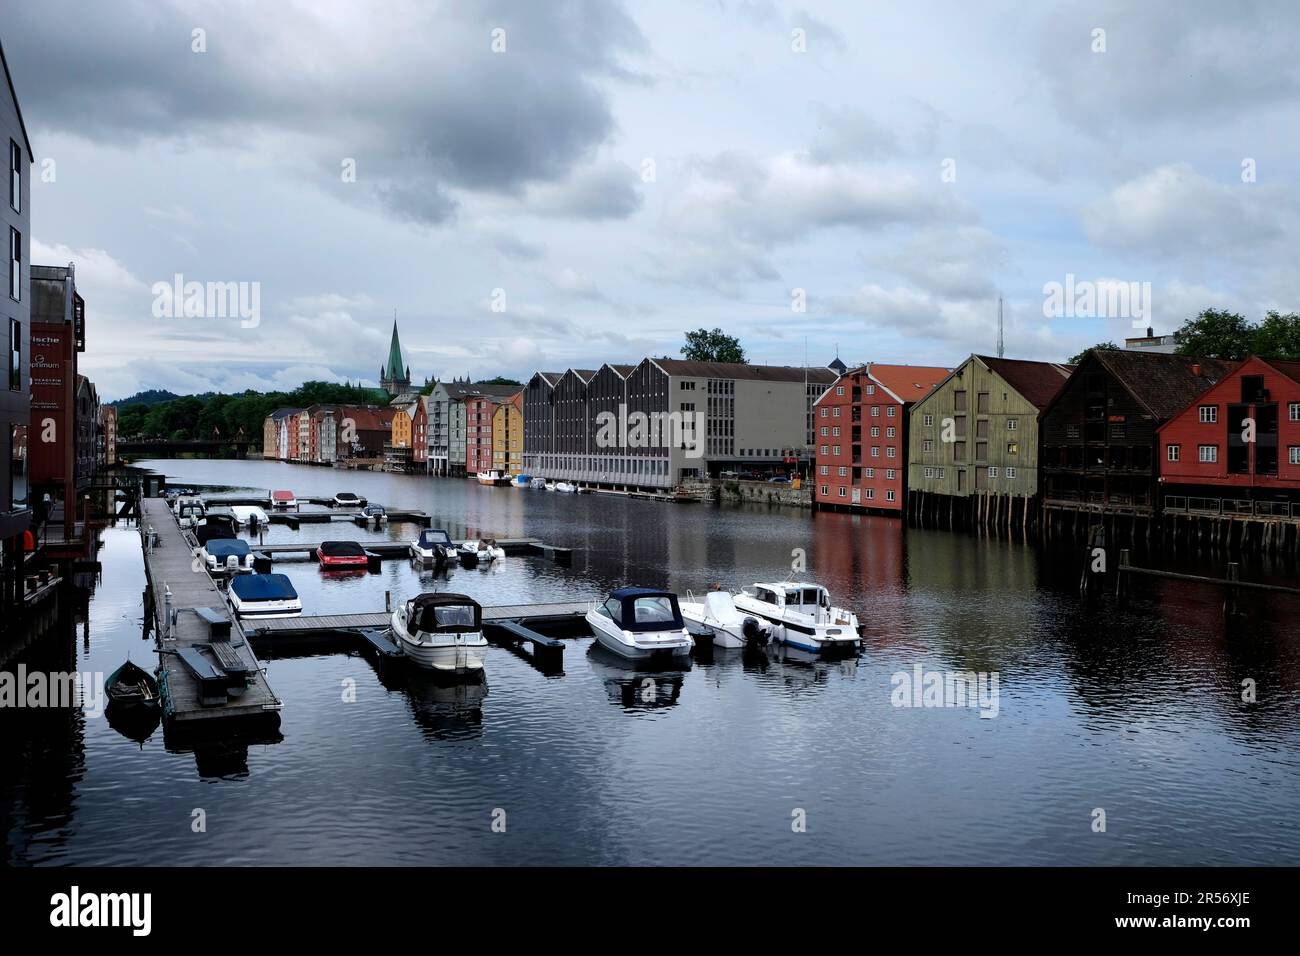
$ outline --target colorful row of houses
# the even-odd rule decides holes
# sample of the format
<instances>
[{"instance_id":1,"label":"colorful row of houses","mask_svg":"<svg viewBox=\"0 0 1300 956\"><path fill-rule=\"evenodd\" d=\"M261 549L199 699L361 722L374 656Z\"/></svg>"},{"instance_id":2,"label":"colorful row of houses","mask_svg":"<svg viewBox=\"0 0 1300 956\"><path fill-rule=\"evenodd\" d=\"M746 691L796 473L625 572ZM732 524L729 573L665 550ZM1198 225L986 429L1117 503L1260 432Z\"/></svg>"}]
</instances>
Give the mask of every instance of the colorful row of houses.
<instances>
[{"instance_id":1,"label":"colorful row of houses","mask_svg":"<svg viewBox=\"0 0 1300 956\"><path fill-rule=\"evenodd\" d=\"M989 498L1007 514L1032 502L1046 510L1147 516L1162 512L1300 518L1300 363L1253 357L1239 363L1135 349L1089 351L1077 367L973 355L953 370L868 364L846 371L817 402L818 441L814 501L819 508L896 512L958 503L987 510Z\"/></svg>"}]
</instances>

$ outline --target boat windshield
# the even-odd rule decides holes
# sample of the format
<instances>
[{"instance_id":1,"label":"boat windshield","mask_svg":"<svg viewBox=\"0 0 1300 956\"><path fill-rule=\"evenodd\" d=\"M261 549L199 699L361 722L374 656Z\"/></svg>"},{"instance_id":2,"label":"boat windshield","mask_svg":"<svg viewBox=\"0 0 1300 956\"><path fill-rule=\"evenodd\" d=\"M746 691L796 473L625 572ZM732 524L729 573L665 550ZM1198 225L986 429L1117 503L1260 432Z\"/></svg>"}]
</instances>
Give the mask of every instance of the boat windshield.
<instances>
[{"instance_id":1,"label":"boat windshield","mask_svg":"<svg viewBox=\"0 0 1300 956\"><path fill-rule=\"evenodd\" d=\"M425 547L431 547L435 545L450 545L451 541L450 537L446 531L441 530L422 531L420 538L421 545Z\"/></svg>"},{"instance_id":2,"label":"boat windshield","mask_svg":"<svg viewBox=\"0 0 1300 956\"><path fill-rule=\"evenodd\" d=\"M418 629L427 632L447 630L477 630L476 608L472 605L439 605L426 607L419 613Z\"/></svg>"},{"instance_id":3,"label":"boat windshield","mask_svg":"<svg viewBox=\"0 0 1300 956\"><path fill-rule=\"evenodd\" d=\"M637 598L634 603L633 613L635 623L639 625L652 624L674 624L678 618L670 598L663 596Z\"/></svg>"}]
</instances>

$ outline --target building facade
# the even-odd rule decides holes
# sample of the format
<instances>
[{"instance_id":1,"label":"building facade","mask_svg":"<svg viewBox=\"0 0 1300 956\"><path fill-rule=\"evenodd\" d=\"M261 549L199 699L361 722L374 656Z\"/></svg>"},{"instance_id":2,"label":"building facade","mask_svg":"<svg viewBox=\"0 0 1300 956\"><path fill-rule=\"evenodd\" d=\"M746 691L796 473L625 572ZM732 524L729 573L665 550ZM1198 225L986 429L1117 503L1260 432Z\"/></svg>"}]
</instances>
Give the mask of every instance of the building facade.
<instances>
[{"instance_id":1,"label":"building facade","mask_svg":"<svg viewBox=\"0 0 1300 956\"><path fill-rule=\"evenodd\" d=\"M502 397L487 395L466 396L463 402L466 422L466 475L471 477L493 469L493 453L494 449L493 430L495 413L502 402Z\"/></svg>"},{"instance_id":2,"label":"building facade","mask_svg":"<svg viewBox=\"0 0 1300 956\"><path fill-rule=\"evenodd\" d=\"M106 467L111 468L116 467L118 462L117 453L117 407L112 405L101 405L101 416L103 428L104 444L104 459Z\"/></svg>"},{"instance_id":3,"label":"building facade","mask_svg":"<svg viewBox=\"0 0 1300 956\"><path fill-rule=\"evenodd\" d=\"M902 513L906 502L910 425L908 412L950 373L948 368L872 363L849 370L837 378L816 401L814 419L816 450L813 499L815 507L870 509Z\"/></svg>"},{"instance_id":4,"label":"building facade","mask_svg":"<svg viewBox=\"0 0 1300 956\"><path fill-rule=\"evenodd\" d=\"M1158 428L1158 464L1164 509L1179 512L1300 518L1300 362L1250 357Z\"/></svg>"},{"instance_id":5,"label":"building facade","mask_svg":"<svg viewBox=\"0 0 1300 956\"><path fill-rule=\"evenodd\" d=\"M1045 511L1080 511L1147 516L1156 513L1158 502L1157 430L1163 423L1181 412L1231 371L1234 364L1213 359L1143 351L1094 349L1085 356L1054 400L1044 409L1040 421L1041 448L1040 481Z\"/></svg>"},{"instance_id":6,"label":"building facade","mask_svg":"<svg viewBox=\"0 0 1300 956\"><path fill-rule=\"evenodd\" d=\"M524 470L530 475L600 487L631 489L671 489L689 477L715 476L739 468L779 468L788 472L812 458L810 426L813 403L836 377L829 369L698 362L648 358L635 365L607 364L596 370L571 369L563 373L538 372L523 390Z\"/></svg>"},{"instance_id":7,"label":"building facade","mask_svg":"<svg viewBox=\"0 0 1300 956\"><path fill-rule=\"evenodd\" d=\"M494 411L492 425L492 470L513 477L524 473L523 462L524 435L523 418L523 391L519 391L498 405Z\"/></svg>"},{"instance_id":8,"label":"building facade","mask_svg":"<svg viewBox=\"0 0 1300 956\"><path fill-rule=\"evenodd\" d=\"M967 498L975 494L1005 495L1014 498L1034 498L1038 492L1038 416L1064 386L1072 368L1066 365L973 355L913 406L910 412L908 448L908 488L911 493Z\"/></svg>"},{"instance_id":9,"label":"building facade","mask_svg":"<svg viewBox=\"0 0 1300 956\"><path fill-rule=\"evenodd\" d=\"M414 470L428 472L428 418L429 396L421 395L415 404L412 419L412 461Z\"/></svg>"}]
</instances>

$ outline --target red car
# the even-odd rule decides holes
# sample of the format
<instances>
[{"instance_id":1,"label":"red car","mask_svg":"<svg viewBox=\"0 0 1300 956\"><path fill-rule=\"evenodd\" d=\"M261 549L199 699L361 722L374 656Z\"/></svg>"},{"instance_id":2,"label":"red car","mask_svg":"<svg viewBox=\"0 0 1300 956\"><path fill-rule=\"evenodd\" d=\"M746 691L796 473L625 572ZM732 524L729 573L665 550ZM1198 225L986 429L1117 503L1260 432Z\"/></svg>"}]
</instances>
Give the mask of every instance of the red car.
<instances>
[{"instance_id":1,"label":"red car","mask_svg":"<svg viewBox=\"0 0 1300 956\"><path fill-rule=\"evenodd\" d=\"M350 568L357 567L364 568L368 566L368 557L364 549L357 542L343 541L326 541L319 545L316 552L319 563L322 568Z\"/></svg>"}]
</instances>

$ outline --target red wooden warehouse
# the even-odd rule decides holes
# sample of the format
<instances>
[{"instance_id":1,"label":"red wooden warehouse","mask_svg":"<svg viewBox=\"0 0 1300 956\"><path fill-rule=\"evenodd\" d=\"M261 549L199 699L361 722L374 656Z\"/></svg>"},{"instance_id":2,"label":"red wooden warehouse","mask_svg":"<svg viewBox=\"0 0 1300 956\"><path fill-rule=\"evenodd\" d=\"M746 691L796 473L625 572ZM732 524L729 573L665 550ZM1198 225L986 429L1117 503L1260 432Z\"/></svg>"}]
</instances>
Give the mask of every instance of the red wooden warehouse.
<instances>
[{"instance_id":1,"label":"red wooden warehouse","mask_svg":"<svg viewBox=\"0 0 1300 956\"><path fill-rule=\"evenodd\" d=\"M1159 429L1159 464L1161 489L1166 511L1300 518L1300 362L1250 357Z\"/></svg>"},{"instance_id":2,"label":"red wooden warehouse","mask_svg":"<svg viewBox=\"0 0 1300 956\"><path fill-rule=\"evenodd\" d=\"M814 474L814 503L817 508L840 508L902 512L906 498L909 409L952 371L946 368L872 363L845 372L814 403L814 432L817 452Z\"/></svg>"}]
</instances>

